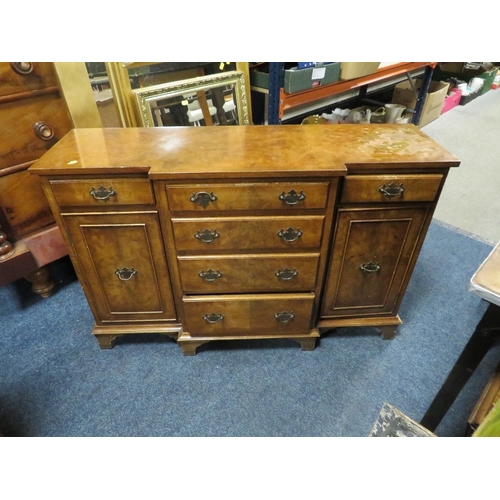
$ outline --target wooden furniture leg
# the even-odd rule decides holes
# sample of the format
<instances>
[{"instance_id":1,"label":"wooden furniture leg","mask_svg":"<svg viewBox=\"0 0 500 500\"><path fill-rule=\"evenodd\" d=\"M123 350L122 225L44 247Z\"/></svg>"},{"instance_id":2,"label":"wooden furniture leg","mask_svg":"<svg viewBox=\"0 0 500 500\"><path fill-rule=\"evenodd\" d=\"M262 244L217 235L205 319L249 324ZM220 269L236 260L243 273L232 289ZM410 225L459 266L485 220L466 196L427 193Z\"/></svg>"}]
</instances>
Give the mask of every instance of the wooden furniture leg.
<instances>
[{"instance_id":1,"label":"wooden furniture leg","mask_svg":"<svg viewBox=\"0 0 500 500\"><path fill-rule=\"evenodd\" d=\"M300 343L301 347L301 350L306 351L311 351L315 349L316 343L317 338L299 338L294 340Z\"/></svg>"},{"instance_id":2,"label":"wooden furniture leg","mask_svg":"<svg viewBox=\"0 0 500 500\"><path fill-rule=\"evenodd\" d=\"M42 266L36 271L25 276L25 279L33 284L31 288L33 292L40 295L44 298L48 298L51 294L54 287L54 283L50 275L49 271L48 266Z\"/></svg>"},{"instance_id":3,"label":"wooden furniture leg","mask_svg":"<svg viewBox=\"0 0 500 500\"><path fill-rule=\"evenodd\" d=\"M194 356L196 353L196 349L201 345L208 342L209 341L181 341L183 342L178 342L178 343L182 350L182 354L185 356Z\"/></svg>"},{"instance_id":4,"label":"wooden furniture leg","mask_svg":"<svg viewBox=\"0 0 500 500\"><path fill-rule=\"evenodd\" d=\"M398 326L400 325L386 325L388 326L384 326L378 327L381 333L381 336L383 340L390 340L394 338L397 332Z\"/></svg>"},{"instance_id":5,"label":"wooden furniture leg","mask_svg":"<svg viewBox=\"0 0 500 500\"><path fill-rule=\"evenodd\" d=\"M465 385L500 333L500 307L494 304L490 304L484 314L477 326L473 334L460 355L444 383L432 402L425 414L420 423L430 431L434 431L451 406L462 389Z\"/></svg>"},{"instance_id":6,"label":"wooden furniture leg","mask_svg":"<svg viewBox=\"0 0 500 500\"><path fill-rule=\"evenodd\" d=\"M114 342L118 336L119 335L107 334L94 334L95 337L101 349L111 349L113 346Z\"/></svg>"}]
</instances>

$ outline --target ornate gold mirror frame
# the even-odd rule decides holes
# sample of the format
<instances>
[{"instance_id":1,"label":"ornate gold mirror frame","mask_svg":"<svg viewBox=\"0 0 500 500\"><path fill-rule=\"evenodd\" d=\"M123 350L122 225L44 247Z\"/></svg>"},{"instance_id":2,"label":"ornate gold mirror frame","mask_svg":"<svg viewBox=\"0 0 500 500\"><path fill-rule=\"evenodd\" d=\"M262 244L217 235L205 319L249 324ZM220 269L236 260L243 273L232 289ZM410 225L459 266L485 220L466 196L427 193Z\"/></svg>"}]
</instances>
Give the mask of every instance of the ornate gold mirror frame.
<instances>
[{"instance_id":1,"label":"ornate gold mirror frame","mask_svg":"<svg viewBox=\"0 0 500 500\"><path fill-rule=\"evenodd\" d=\"M142 66L157 63L134 63L106 62L105 64L116 107L121 123L123 127L130 127L141 126L137 101L131 86L128 69L138 66ZM236 62L236 70L243 73L245 85L245 93L247 104L247 110L248 120L251 125L252 119L250 97L250 91L249 66L247 62Z\"/></svg>"},{"instance_id":2,"label":"ornate gold mirror frame","mask_svg":"<svg viewBox=\"0 0 500 500\"><path fill-rule=\"evenodd\" d=\"M223 125L249 125L248 104L243 72L229 71L220 74L204 76L151 86L132 90L136 98L139 110L139 125L144 127L167 126L212 125L216 123Z\"/></svg>"}]
</instances>

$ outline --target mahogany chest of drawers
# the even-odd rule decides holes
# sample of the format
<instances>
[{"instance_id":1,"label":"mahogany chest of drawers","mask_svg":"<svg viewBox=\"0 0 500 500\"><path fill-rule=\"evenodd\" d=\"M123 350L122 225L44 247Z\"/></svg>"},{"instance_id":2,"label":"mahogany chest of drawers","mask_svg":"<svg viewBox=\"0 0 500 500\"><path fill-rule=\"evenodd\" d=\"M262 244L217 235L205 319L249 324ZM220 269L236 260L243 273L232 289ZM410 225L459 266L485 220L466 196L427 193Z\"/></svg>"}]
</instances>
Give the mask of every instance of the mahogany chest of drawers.
<instances>
[{"instance_id":1,"label":"mahogany chest of drawers","mask_svg":"<svg viewBox=\"0 0 500 500\"><path fill-rule=\"evenodd\" d=\"M94 334L102 347L111 347L116 336L134 333L161 333L176 339L184 354L193 355L199 345L214 340L285 338L297 340L305 351L313 349L322 331L345 326L373 326L379 328L383 338L392 338L400 321L398 310L449 169L460 162L413 125L368 125L310 126L265 126L101 129L73 130L31 167L30 172L41 177L51 208L69 248L70 255L95 318Z\"/></svg>"},{"instance_id":2,"label":"mahogany chest of drawers","mask_svg":"<svg viewBox=\"0 0 500 500\"><path fill-rule=\"evenodd\" d=\"M45 297L49 295L53 284L45 264L67 254L39 179L29 175L28 167L70 130L72 126L65 101L60 92L56 72L52 63L45 62L25 63L13 63L1 62L0 67L0 236L0 286L24 276L33 284L33 291ZM40 241L45 244L48 240L55 250L32 253L31 248ZM43 259L37 258L39 253L43 253Z\"/></svg>"},{"instance_id":3,"label":"mahogany chest of drawers","mask_svg":"<svg viewBox=\"0 0 500 500\"><path fill-rule=\"evenodd\" d=\"M29 174L28 168L73 127L84 126L101 126L84 63L18 62L0 62L0 286L24 277L32 283L32 290L44 297L49 297L54 284L49 272L48 264L68 254L66 245L56 224L39 178Z\"/></svg>"}]
</instances>

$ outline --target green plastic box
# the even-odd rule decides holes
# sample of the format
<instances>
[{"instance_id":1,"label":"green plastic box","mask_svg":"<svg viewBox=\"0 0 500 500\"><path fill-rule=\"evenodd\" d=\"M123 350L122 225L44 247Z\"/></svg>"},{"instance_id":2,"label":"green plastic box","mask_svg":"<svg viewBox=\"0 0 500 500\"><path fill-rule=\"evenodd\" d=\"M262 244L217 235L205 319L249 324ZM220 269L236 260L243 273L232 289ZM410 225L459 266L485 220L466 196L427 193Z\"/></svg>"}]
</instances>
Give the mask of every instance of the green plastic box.
<instances>
[{"instance_id":1,"label":"green plastic box","mask_svg":"<svg viewBox=\"0 0 500 500\"><path fill-rule=\"evenodd\" d=\"M314 67L300 69L296 67L285 69L284 76L284 92L290 94L306 90L322 85L325 85L337 82L340 78L340 72L341 62L331 62L333 63L318 64ZM259 67L251 70L250 74L251 86L267 89L269 88L269 74L266 67Z\"/></svg>"}]
</instances>

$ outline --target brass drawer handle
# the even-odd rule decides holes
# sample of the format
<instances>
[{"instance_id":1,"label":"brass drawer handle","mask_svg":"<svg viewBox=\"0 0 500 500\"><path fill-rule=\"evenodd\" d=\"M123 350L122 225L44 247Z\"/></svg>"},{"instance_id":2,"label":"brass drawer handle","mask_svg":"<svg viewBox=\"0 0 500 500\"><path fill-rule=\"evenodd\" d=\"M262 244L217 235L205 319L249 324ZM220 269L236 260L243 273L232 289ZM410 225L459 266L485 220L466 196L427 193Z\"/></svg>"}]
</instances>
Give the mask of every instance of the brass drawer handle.
<instances>
[{"instance_id":1,"label":"brass drawer handle","mask_svg":"<svg viewBox=\"0 0 500 500\"><path fill-rule=\"evenodd\" d=\"M44 122L40 121L41 122L36 122L33 127L34 130L37 137L45 141L48 141L54 138L55 133L53 128L51 126Z\"/></svg>"},{"instance_id":2,"label":"brass drawer handle","mask_svg":"<svg viewBox=\"0 0 500 500\"><path fill-rule=\"evenodd\" d=\"M30 73L32 72L34 68L33 63L29 62L12 62L10 65L13 70L17 73L21 75L25 75Z\"/></svg>"},{"instance_id":3,"label":"brass drawer handle","mask_svg":"<svg viewBox=\"0 0 500 500\"><path fill-rule=\"evenodd\" d=\"M289 205L295 205L306 198L306 196L302 191L299 193L292 189L292 190L287 193L286 195L284 191L279 195L279 199Z\"/></svg>"},{"instance_id":4,"label":"brass drawer handle","mask_svg":"<svg viewBox=\"0 0 500 500\"><path fill-rule=\"evenodd\" d=\"M200 271L199 276L203 279L208 282L213 282L218 279L222 277L222 274L219 270L215 271L211 270L213 269L209 269L206 271Z\"/></svg>"},{"instance_id":5,"label":"brass drawer handle","mask_svg":"<svg viewBox=\"0 0 500 500\"><path fill-rule=\"evenodd\" d=\"M115 196L117 194L115 190L112 188L106 189L105 187L101 186L97 189L93 187L92 187L89 194L97 200L102 201L107 201L111 196Z\"/></svg>"},{"instance_id":6,"label":"brass drawer handle","mask_svg":"<svg viewBox=\"0 0 500 500\"><path fill-rule=\"evenodd\" d=\"M298 275L298 271L294 269L295 270L291 270L288 268L284 268L286 269L276 271L275 275L281 280L286 281L288 281L294 278Z\"/></svg>"},{"instance_id":7,"label":"brass drawer handle","mask_svg":"<svg viewBox=\"0 0 500 500\"><path fill-rule=\"evenodd\" d=\"M205 243L212 243L215 239L219 238L220 235L217 230L211 231L207 229L206 229L201 232L197 231L194 236Z\"/></svg>"},{"instance_id":8,"label":"brass drawer handle","mask_svg":"<svg viewBox=\"0 0 500 500\"><path fill-rule=\"evenodd\" d=\"M123 269L116 269L115 273L121 281L127 281L131 279L131 278L139 272L133 268L129 269L126 267L121 268Z\"/></svg>"},{"instance_id":9,"label":"brass drawer handle","mask_svg":"<svg viewBox=\"0 0 500 500\"><path fill-rule=\"evenodd\" d=\"M299 228L298 227L296 231L292 228L290 227L285 231L282 229L276 234L285 241L290 242L292 242L298 239L303 234Z\"/></svg>"},{"instance_id":10,"label":"brass drawer handle","mask_svg":"<svg viewBox=\"0 0 500 500\"><path fill-rule=\"evenodd\" d=\"M217 200L217 196L212 192L210 193L202 191L197 193L193 193L190 198L190 202L197 203L204 208L206 208L211 202L215 202Z\"/></svg>"},{"instance_id":11,"label":"brass drawer handle","mask_svg":"<svg viewBox=\"0 0 500 500\"><path fill-rule=\"evenodd\" d=\"M223 320L224 319L224 315L222 314L214 313L207 314L206 313L203 317L203 319L207 322L211 324L214 324Z\"/></svg>"},{"instance_id":12,"label":"brass drawer handle","mask_svg":"<svg viewBox=\"0 0 500 500\"><path fill-rule=\"evenodd\" d=\"M379 272L381 268L379 264L378 263L374 263L370 261L369 263L365 264L364 263L360 265L360 269L364 272L368 273L372 273Z\"/></svg>"},{"instance_id":13,"label":"brass drawer handle","mask_svg":"<svg viewBox=\"0 0 500 500\"><path fill-rule=\"evenodd\" d=\"M275 312L274 317L280 322L286 323L292 321L295 317L295 313L292 311L284 311L280 312Z\"/></svg>"},{"instance_id":14,"label":"brass drawer handle","mask_svg":"<svg viewBox=\"0 0 500 500\"><path fill-rule=\"evenodd\" d=\"M383 185L379 187L379 192L384 195L390 197L402 196L404 191L404 187L402 183L398 186L396 183L392 182L392 183L388 185L384 184Z\"/></svg>"}]
</instances>

